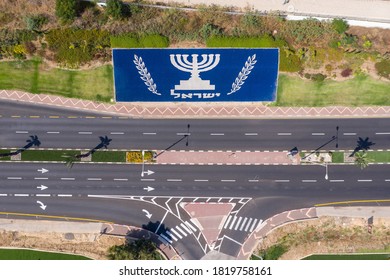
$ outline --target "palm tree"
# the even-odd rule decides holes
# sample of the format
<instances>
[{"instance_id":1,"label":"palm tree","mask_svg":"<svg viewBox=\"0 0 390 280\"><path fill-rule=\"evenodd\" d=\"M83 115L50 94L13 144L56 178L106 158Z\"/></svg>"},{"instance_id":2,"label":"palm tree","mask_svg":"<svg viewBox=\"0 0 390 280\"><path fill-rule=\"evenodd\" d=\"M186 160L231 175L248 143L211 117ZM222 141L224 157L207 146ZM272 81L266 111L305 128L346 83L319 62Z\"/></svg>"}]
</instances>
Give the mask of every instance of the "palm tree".
<instances>
[{"instance_id":1,"label":"palm tree","mask_svg":"<svg viewBox=\"0 0 390 280\"><path fill-rule=\"evenodd\" d=\"M365 152L356 152L354 156L355 156L355 164L362 169L366 168L372 160L371 159L367 157L367 153Z\"/></svg>"},{"instance_id":2,"label":"palm tree","mask_svg":"<svg viewBox=\"0 0 390 280\"><path fill-rule=\"evenodd\" d=\"M360 137L359 138L357 142L357 146L356 147L350 156L351 157L352 157L358 152L361 150L366 151L371 148L371 146L375 145L375 143L371 142L367 136L364 140Z\"/></svg>"}]
</instances>

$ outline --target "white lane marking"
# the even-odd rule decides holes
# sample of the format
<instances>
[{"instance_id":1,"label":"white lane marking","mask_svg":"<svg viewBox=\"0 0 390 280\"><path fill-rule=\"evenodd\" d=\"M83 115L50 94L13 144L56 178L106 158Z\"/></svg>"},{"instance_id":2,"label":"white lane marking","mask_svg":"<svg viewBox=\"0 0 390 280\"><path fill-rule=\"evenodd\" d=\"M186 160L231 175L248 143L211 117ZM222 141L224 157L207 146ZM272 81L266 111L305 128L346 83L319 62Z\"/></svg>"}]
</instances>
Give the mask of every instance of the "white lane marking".
<instances>
[{"instance_id":1,"label":"white lane marking","mask_svg":"<svg viewBox=\"0 0 390 280\"><path fill-rule=\"evenodd\" d=\"M163 239L164 240L165 240L171 244L172 244L172 240L166 236L162 233L160 235Z\"/></svg>"},{"instance_id":2,"label":"white lane marking","mask_svg":"<svg viewBox=\"0 0 390 280\"><path fill-rule=\"evenodd\" d=\"M210 133L211 136L224 136L224 133Z\"/></svg>"},{"instance_id":3,"label":"white lane marking","mask_svg":"<svg viewBox=\"0 0 390 280\"><path fill-rule=\"evenodd\" d=\"M144 132L143 135L156 135L156 133L154 132Z\"/></svg>"},{"instance_id":4,"label":"white lane marking","mask_svg":"<svg viewBox=\"0 0 390 280\"><path fill-rule=\"evenodd\" d=\"M33 179L38 180L48 180L48 177L36 177Z\"/></svg>"},{"instance_id":5,"label":"white lane marking","mask_svg":"<svg viewBox=\"0 0 390 280\"><path fill-rule=\"evenodd\" d=\"M372 182L372 179L359 179L361 180L356 180L359 182Z\"/></svg>"},{"instance_id":6,"label":"white lane marking","mask_svg":"<svg viewBox=\"0 0 390 280\"><path fill-rule=\"evenodd\" d=\"M141 181L155 181L155 179L141 179Z\"/></svg>"},{"instance_id":7,"label":"white lane marking","mask_svg":"<svg viewBox=\"0 0 390 280\"><path fill-rule=\"evenodd\" d=\"M326 134L324 133L311 133L312 136L323 136Z\"/></svg>"},{"instance_id":8,"label":"white lane marking","mask_svg":"<svg viewBox=\"0 0 390 280\"><path fill-rule=\"evenodd\" d=\"M259 182L259 180L255 179L249 179L248 182Z\"/></svg>"},{"instance_id":9,"label":"white lane marking","mask_svg":"<svg viewBox=\"0 0 390 280\"><path fill-rule=\"evenodd\" d=\"M196 179L193 181L198 182L207 182L210 180L206 179Z\"/></svg>"},{"instance_id":10,"label":"white lane marking","mask_svg":"<svg viewBox=\"0 0 390 280\"><path fill-rule=\"evenodd\" d=\"M115 178L112 180L117 181L128 181L128 179L124 178Z\"/></svg>"},{"instance_id":11,"label":"white lane marking","mask_svg":"<svg viewBox=\"0 0 390 280\"><path fill-rule=\"evenodd\" d=\"M245 136L256 136L259 134L257 133L245 133Z\"/></svg>"},{"instance_id":12,"label":"white lane marking","mask_svg":"<svg viewBox=\"0 0 390 280\"><path fill-rule=\"evenodd\" d=\"M317 182L317 180L302 180L303 183L313 183Z\"/></svg>"},{"instance_id":13,"label":"white lane marking","mask_svg":"<svg viewBox=\"0 0 390 280\"><path fill-rule=\"evenodd\" d=\"M354 136L357 134L355 133L343 133L343 135L348 136Z\"/></svg>"},{"instance_id":14,"label":"white lane marking","mask_svg":"<svg viewBox=\"0 0 390 280\"><path fill-rule=\"evenodd\" d=\"M232 229L235 222L237 218L237 216L234 216L233 219L232 223L230 224L229 229L230 231Z\"/></svg>"},{"instance_id":15,"label":"white lane marking","mask_svg":"<svg viewBox=\"0 0 390 280\"><path fill-rule=\"evenodd\" d=\"M87 178L88 181L100 181L103 179L99 178Z\"/></svg>"},{"instance_id":16,"label":"white lane marking","mask_svg":"<svg viewBox=\"0 0 390 280\"><path fill-rule=\"evenodd\" d=\"M376 132L378 133L374 133L377 135L390 135L390 132Z\"/></svg>"},{"instance_id":17,"label":"white lane marking","mask_svg":"<svg viewBox=\"0 0 390 280\"><path fill-rule=\"evenodd\" d=\"M291 133L277 133L278 136L290 136L293 134Z\"/></svg>"},{"instance_id":18,"label":"white lane marking","mask_svg":"<svg viewBox=\"0 0 390 280\"><path fill-rule=\"evenodd\" d=\"M18 197L27 197L30 195L28 194L16 194L13 196Z\"/></svg>"},{"instance_id":19,"label":"white lane marking","mask_svg":"<svg viewBox=\"0 0 390 280\"><path fill-rule=\"evenodd\" d=\"M248 231L250 225L253 219L254 218L250 218L246 227L245 226L245 231Z\"/></svg>"},{"instance_id":20,"label":"white lane marking","mask_svg":"<svg viewBox=\"0 0 390 280\"><path fill-rule=\"evenodd\" d=\"M168 182L180 182L183 180L181 179L167 179Z\"/></svg>"},{"instance_id":21,"label":"white lane marking","mask_svg":"<svg viewBox=\"0 0 390 280\"><path fill-rule=\"evenodd\" d=\"M36 194L36 197L49 197L52 195L48 194Z\"/></svg>"},{"instance_id":22,"label":"white lane marking","mask_svg":"<svg viewBox=\"0 0 390 280\"><path fill-rule=\"evenodd\" d=\"M72 197L72 195L70 194L59 194L56 196L61 197Z\"/></svg>"},{"instance_id":23,"label":"white lane marking","mask_svg":"<svg viewBox=\"0 0 390 280\"><path fill-rule=\"evenodd\" d=\"M256 225L258 220L256 219L254 219L254 220L251 227L249 231L252 232L254 229Z\"/></svg>"},{"instance_id":24,"label":"white lane marking","mask_svg":"<svg viewBox=\"0 0 390 280\"><path fill-rule=\"evenodd\" d=\"M174 227L179 231L180 231L180 233L186 237L187 235L187 233L178 226Z\"/></svg>"},{"instance_id":25,"label":"white lane marking","mask_svg":"<svg viewBox=\"0 0 390 280\"><path fill-rule=\"evenodd\" d=\"M21 177L7 177L8 180L20 180L23 178Z\"/></svg>"},{"instance_id":26,"label":"white lane marking","mask_svg":"<svg viewBox=\"0 0 390 280\"><path fill-rule=\"evenodd\" d=\"M179 241L178 240L168 229L165 233L175 241Z\"/></svg>"},{"instance_id":27,"label":"white lane marking","mask_svg":"<svg viewBox=\"0 0 390 280\"><path fill-rule=\"evenodd\" d=\"M176 133L176 135L181 136L189 136L192 134L188 133L184 132L185 133Z\"/></svg>"},{"instance_id":28,"label":"white lane marking","mask_svg":"<svg viewBox=\"0 0 390 280\"><path fill-rule=\"evenodd\" d=\"M328 180L331 182L344 182L344 180Z\"/></svg>"},{"instance_id":29,"label":"white lane marking","mask_svg":"<svg viewBox=\"0 0 390 280\"><path fill-rule=\"evenodd\" d=\"M181 224L182 227L190 234L192 234L192 232L185 224Z\"/></svg>"},{"instance_id":30,"label":"white lane marking","mask_svg":"<svg viewBox=\"0 0 390 280\"><path fill-rule=\"evenodd\" d=\"M385 182L390 182L390 179L385 179Z\"/></svg>"},{"instance_id":31,"label":"white lane marking","mask_svg":"<svg viewBox=\"0 0 390 280\"><path fill-rule=\"evenodd\" d=\"M237 230L241 222L242 218L243 217L239 217L239 218L234 229L235 230Z\"/></svg>"},{"instance_id":32,"label":"white lane marking","mask_svg":"<svg viewBox=\"0 0 390 280\"><path fill-rule=\"evenodd\" d=\"M17 131L14 133L21 134L28 134L28 131Z\"/></svg>"},{"instance_id":33,"label":"white lane marking","mask_svg":"<svg viewBox=\"0 0 390 280\"><path fill-rule=\"evenodd\" d=\"M248 218L246 217L245 217L243 222L239 230L242 231L245 225Z\"/></svg>"},{"instance_id":34,"label":"white lane marking","mask_svg":"<svg viewBox=\"0 0 390 280\"><path fill-rule=\"evenodd\" d=\"M48 131L45 133L50 134L60 134L60 132L56 131Z\"/></svg>"},{"instance_id":35,"label":"white lane marking","mask_svg":"<svg viewBox=\"0 0 390 280\"><path fill-rule=\"evenodd\" d=\"M275 180L275 182L284 183L290 182L290 180Z\"/></svg>"},{"instance_id":36,"label":"white lane marking","mask_svg":"<svg viewBox=\"0 0 390 280\"><path fill-rule=\"evenodd\" d=\"M179 237L179 239L180 239L184 238L173 228L170 228L170 232L171 230L175 235Z\"/></svg>"},{"instance_id":37,"label":"white lane marking","mask_svg":"<svg viewBox=\"0 0 390 280\"><path fill-rule=\"evenodd\" d=\"M124 135L124 132L110 132L111 135Z\"/></svg>"},{"instance_id":38,"label":"white lane marking","mask_svg":"<svg viewBox=\"0 0 390 280\"><path fill-rule=\"evenodd\" d=\"M224 229L226 229L232 217L233 216L229 215L228 220L225 222Z\"/></svg>"},{"instance_id":39,"label":"white lane marking","mask_svg":"<svg viewBox=\"0 0 390 280\"><path fill-rule=\"evenodd\" d=\"M88 134L92 134L92 132L78 132L78 134L82 134L87 135Z\"/></svg>"},{"instance_id":40,"label":"white lane marking","mask_svg":"<svg viewBox=\"0 0 390 280\"><path fill-rule=\"evenodd\" d=\"M223 179L222 178L221 182L236 182L236 180L232 179L225 179L227 180Z\"/></svg>"},{"instance_id":41,"label":"white lane marking","mask_svg":"<svg viewBox=\"0 0 390 280\"><path fill-rule=\"evenodd\" d=\"M63 180L75 180L75 178L69 177L63 177L59 179Z\"/></svg>"},{"instance_id":42,"label":"white lane marking","mask_svg":"<svg viewBox=\"0 0 390 280\"><path fill-rule=\"evenodd\" d=\"M9 195L7 194L0 194L0 197L4 197L5 195L5 197Z\"/></svg>"}]
</instances>

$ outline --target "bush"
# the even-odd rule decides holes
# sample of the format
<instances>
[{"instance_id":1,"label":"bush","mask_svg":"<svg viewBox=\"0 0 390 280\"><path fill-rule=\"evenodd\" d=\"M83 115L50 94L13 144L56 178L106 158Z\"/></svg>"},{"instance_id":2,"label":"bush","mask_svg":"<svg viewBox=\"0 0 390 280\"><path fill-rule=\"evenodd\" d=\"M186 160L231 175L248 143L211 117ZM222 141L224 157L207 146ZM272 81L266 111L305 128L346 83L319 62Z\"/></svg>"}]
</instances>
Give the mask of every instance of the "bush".
<instances>
[{"instance_id":1,"label":"bush","mask_svg":"<svg viewBox=\"0 0 390 280\"><path fill-rule=\"evenodd\" d=\"M383 60L381 61L376 63L375 66L377 72L379 76L384 77L388 79L390 79L390 60Z\"/></svg>"},{"instance_id":2,"label":"bush","mask_svg":"<svg viewBox=\"0 0 390 280\"><path fill-rule=\"evenodd\" d=\"M39 31L43 26L45 24L48 22L48 18L44 15L30 15L25 18L26 23L27 27L28 30Z\"/></svg>"},{"instance_id":3,"label":"bush","mask_svg":"<svg viewBox=\"0 0 390 280\"><path fill-rule=\"evenodd\" d=\"M126 162L131 163L142 163L142 151L128 151L130 152L126 152ZM149 151L145 151L144 156L143 158L145 162L151 162L154 160L153 153L154 152Z\"/></svg>"},{"instance_id":4,"label":"bush","mask_svg":"<svg viewBox=\"0 0 390 280\"><path fill-rule=\"evenodd\" d=\"M304 77L307 79L309 79L316 82L321 82L325 80L327 76L320 73L313 74L305 73Z\"/></svg>"},{"instance_id":5,"label":"bush","mask_svg":"<svg viewBox=\"0 0 390 280\"><path fill-rule=\"evenodd\" d=\"M277 244L270 247L264 252L262 253L264 261L265 260L276 260L280 258L286 251L287 253L288 247L285 245L281 244Z\"/></svg>"},{"instance_id":6,"label":"bush","mask_svg":"<svg viewBox=\"0 0 390 280\"><path fill-rule=\"evenodd\" d=\"M332 23L332 27L337 33L341 34L345 33L349 26L347 22L345 20L341 19L333 19Z\"/></svg>"},{"instance_id":7,"label":"bush","mask_svg":"<svg viewBox=\"0 0 390 280\"><path fill-rule=\"evenodd\" d=\"M205 39L206 39L212 36L217 36L222 34L222 30L217 26L211 23L205 23L201 28L199 32L202 38Z\"/></svg>"},{"instance_id":8,"label":"bush","mask_svg":"<svg viewBox=\"0 0 390 280\"><path fill-rule=\"evenodd\" d=\"M74 20L74 19L77 15L77 4L78 4L77 0L56 0L56 5L55 10L56 15L61 21L66 22L70 22Z\"/></svg>"},{"instance_id":9,"label":"bush","mask_svg":"<svg viewBox=\"0 0 390 280\"><path fill-rule=\"evenodd\" d=\"M341 73L341 76L344 77L349 77L352 73L352 69L348 68L344 69Z\"/></svg>"},{"instance_id":10,"label":"bush","mask_svg":"<svg viewBox=\"0 0 390 280\"><path fill-rule=\"evenodd\" d=\"M133 33L126 33L128 34L123 34L116 36L111 36L110 39L111 47L114 48L164 48L169 46L169 41L167 37L159 35L150 35L138 36Z\"/></svg>"},{"instance_id":11,"label":"bush","mask_svg":"<svg viewBox=\"0 0 390 280\"><path fill-rule=\"evenodd\" d=\"M124 5L122 1L118 0L108 0L107 2L106 13L107 15L116 20L122 19L124 16Z\"/></svg>"}]
</instances>

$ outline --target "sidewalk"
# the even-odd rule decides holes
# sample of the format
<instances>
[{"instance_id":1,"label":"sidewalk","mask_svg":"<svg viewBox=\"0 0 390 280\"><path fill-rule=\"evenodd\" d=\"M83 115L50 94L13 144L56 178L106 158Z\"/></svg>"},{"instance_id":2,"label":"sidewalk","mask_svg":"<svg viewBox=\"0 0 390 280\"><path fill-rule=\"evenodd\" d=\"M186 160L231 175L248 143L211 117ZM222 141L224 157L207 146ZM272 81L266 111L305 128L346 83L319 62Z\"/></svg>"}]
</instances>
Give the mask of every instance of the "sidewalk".
<instances>
[{"instance_id":1,"label":"sidewalk","mask_svg":"<svg viewBox=\"0 0 390 280\"><path fill-rule=\"evenodd\" d=\"M121 103L113 104L103 103L43 94L34 94L13 90L0 90L0 99L11 100L22 102L33 103L66 108L76 109L99 113L105 113L136 118L259 118L269 119L282 118L328 118L351 117L357 118L370 117L390 117L390 106L374 107L343 107L339 106L327 107L270 107L257 103L204 103L200 104L178 103Z\"/></svg>"}]
</instances>

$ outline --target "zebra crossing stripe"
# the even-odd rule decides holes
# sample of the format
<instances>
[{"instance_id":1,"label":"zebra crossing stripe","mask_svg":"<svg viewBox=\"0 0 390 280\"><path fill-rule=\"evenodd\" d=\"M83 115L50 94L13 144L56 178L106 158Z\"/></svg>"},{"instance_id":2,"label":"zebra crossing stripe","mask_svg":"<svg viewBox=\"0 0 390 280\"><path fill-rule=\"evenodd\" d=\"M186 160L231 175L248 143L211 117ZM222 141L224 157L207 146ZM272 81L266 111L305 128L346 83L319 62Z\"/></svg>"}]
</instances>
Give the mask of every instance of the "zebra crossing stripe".
<instances>
[{"instance_id":1,"label":"zebra crossing stripe","mask_svg":"<svg viewBox=\"0 0 390 280\"><path fill-rule=\"evenodd\" d=\"M243 223L242 222L241 226L239 230L242 231L246 222L248 218L246 217L245 216Z\"/></svg>"},{"instance_id":2,"label":"zebra crossing stripe","mask_svg":"<svg viewBox=\"0 0 390 280\"><path fill-rule=\"evenodd\" d=\"M179 241L178 240L171 232L167 230L165 233L172 239L175 241Z\"/></svg>"},{"instance_id":3,"label":"zebra crossing stripe","mask_svg":"<svg viewBox=\"0 0 390 280\"><path fill-rule=\"evenodd\" d=\"M186 226L188 226L192 231L196 232L197 231L196 228L187 221L185 222Z\"/></svg>"},{"instance_id":4,"label":"zebra crossing stripe","mask_svg":"<svg viewBox=\"0 0 390 280\"><path fill-rule=\"evenodd\" d=\"M253 231L256 224L257 223L257 219L254 219L254 220L250 229L250 233L251 232Z\"/></svg>"},{"instance_id":5,"label":"zebra crossing stripe","mask_svg":"<svg viewBox=\"0 0 390 280\"><path fill-rule=\"evenodd\" d=\"M188 233L185 233L179 226L174 227L179 231L180 231L181 235L182 233L186 238L187 234Z\"/></svg>"},{"instance_id":6,"label":"zebra crossing stripe","mask_svg":"<svg viewBox=\"0 0 390 280\"><path fill-rule=\"evenodd\" d=\"M182 237L175 229L171 228L170 230L177 236L180 238L178 239L182 239Z\"/></svg>"},{"instance_id":7,"label":"zebra crossing stripe","mask_svg":"<svg viewBox=\"0 0 390 280\"><path fill-rule=\"evenodd\" d=\"M228 219L225 224L224 227L224 229L226 229L232 217L232 216L229 215Z\"/></svg>"},{"instance_id":8,"label":"zebra crossing stripe","mask_svg":"<svg viewBox=\"0 0 390 280\"><path fill-rule=\"evenodd\" d=\"M239 218L234 229L235 230L237 230L241 222L242 218L243 217L239 217Z\"/></svg>"},{"instance_id":9,"label":"zebra crossing stripe","mask_svg":"<svg viewBox=\"0 0 390 280\"><path fill-rule=\"evenodd\" d=\"M172 244L172 240L166 236L162 233L160 235L165 241L170 243L171 244Z\"/></svg>"},{"instance_id":10,"label":"zebra crossing stripe","mask_svg":"<svg viewBox=\"0 0 390 280\"><path fill-rule=\"evenodd\" d=\"M231 230L232 229L235 222L237 218L237 216L234 216L233 219L232 223L230 225L229 229Z\"/></svg>"},{"instance_id":11,"label":"zebra crossing stripe","mask_svg":"<svg viewBox=\"0 0 390 280\"><path fill-rule=\"evenodd\" d=\"M190 234L192 234L192 232L186 225L182 223L181 226Z\"/></svg>"},{"instance_id":12,"label":"zebra crossing stripe","mask_svg":"<svg viewBox=\"0 0 390 280\"><path fill-rule=\"evenodd\" d=\"M254 219L250 218L247 225L245 229L245 231L248 231L250 225L252 220Z\"/></svg>"},{"instance_id":13,"label":"zebra crossing stripe","mask_svg":"<svg viewBox=\"0 0 390 280\"><path fill-rule=\"evenodd\" d=\"M263 221L263 220L260 219L260 220L255 229L256 230L258 230Z\"/></svg>"}]
</instances>

